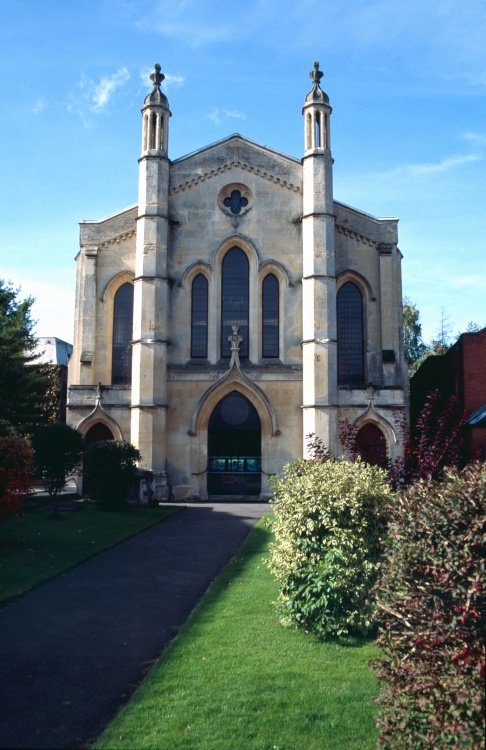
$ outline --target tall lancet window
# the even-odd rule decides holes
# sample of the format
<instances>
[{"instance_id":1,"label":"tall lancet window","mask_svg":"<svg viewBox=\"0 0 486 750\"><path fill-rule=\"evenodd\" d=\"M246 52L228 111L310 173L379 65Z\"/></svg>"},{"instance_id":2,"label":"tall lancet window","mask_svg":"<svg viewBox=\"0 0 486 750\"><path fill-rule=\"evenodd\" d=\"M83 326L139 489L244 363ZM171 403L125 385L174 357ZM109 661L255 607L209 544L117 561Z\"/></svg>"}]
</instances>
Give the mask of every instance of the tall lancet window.
<instances>
[{"instance_id":1,"label":"tall lancet window","mask_svg":"<svg viewBox=\"0 0 486 750\"><path fill-rule=\"evenodd\" d=\"M279 284L277 278L272 274L268 274L265 278L262 285L262 357L275 358L279 357Z\"/></svg>"},{"instance_id":2,"label":"tall lancet window","mask_svg":"<svg viewBox=\"0 0 486 750\"><path fill-rule=\"evenodd\" d=\"M113 325L112 364L112 384L131 384L131 377L132 347L131 349L133 321L133 285L127 282L120 287L115 295L114 302Z\"/></svg>"},{"instance_id":3,"label":"tall lancet window","mask_svg":"<svg viewBox=\"0 0 486 750\"><path fill-rule=\"evenodd\" d=\"M191 308L191 358L207 358L208 310L208 284L207 280L203 274L198 274L194 279L192 285Z\"/></svg>"},{"instance_id":4,"label":"tall lancet window","mask_svg":"<svg viewBox=\"0 0 486 750\"><path fill-rule=\"evenodd\" d=\"M240 248L234 247L226 253L223 259L222 266L221 336L221 357L230 358L230 345L227 338L232 334L232 326L237 324L242 340L240 351L240 358L248 358L249 354L249 265L247 257Z\"/></svg>"},{"instance_id":5,"label":"tall lancet window","mask_svg":"<svg viewBox=\"0 0 486 750\"><path fill-rule=\"evenodd\" d=\"M339 289L337 296L337 345L338 367L338 385L362 386L364 382L364 348L363 325L363 304L361 292L355 284L348 282Z\"/></svg>"}]
</instances>

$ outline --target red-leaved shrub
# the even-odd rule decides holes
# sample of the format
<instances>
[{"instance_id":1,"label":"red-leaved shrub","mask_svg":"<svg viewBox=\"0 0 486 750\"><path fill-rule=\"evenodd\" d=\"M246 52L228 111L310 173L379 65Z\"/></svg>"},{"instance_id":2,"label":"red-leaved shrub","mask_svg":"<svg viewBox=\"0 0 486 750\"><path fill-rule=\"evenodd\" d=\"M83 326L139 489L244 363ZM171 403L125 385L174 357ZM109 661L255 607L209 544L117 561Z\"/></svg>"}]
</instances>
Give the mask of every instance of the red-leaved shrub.
<instances>
[{"instance_id":1,"label":"red-leaved shrub","mask_svg":"<svg viewBox=\"0 0 486 750\"><path fill-rule=\"evenodd\" d=\"M19 513L23 503L23 497L30 490L32 477L32 452L28 442L23 438L15 436L0 437L0 521L3 521Z\"/></svg>"},{"instance_id":2,"label":"red-leaved shrub","mask_svg":"<svg viewBox=\"0 0 486 750\"><path fill-rule=\"evenodd\" d=\"M465 748L469 750L484 750L484 687L485 653L484 643L485 609L484 585L486 524L486 464L474 464L461 471L446 470L442 481L419 481L407 491L397 495L389 509L389 541L381 576L375 590L377 603L378 643L384 657L374 665L381 685L378 747L382 750Z\"/></svg>"}]
</instances>

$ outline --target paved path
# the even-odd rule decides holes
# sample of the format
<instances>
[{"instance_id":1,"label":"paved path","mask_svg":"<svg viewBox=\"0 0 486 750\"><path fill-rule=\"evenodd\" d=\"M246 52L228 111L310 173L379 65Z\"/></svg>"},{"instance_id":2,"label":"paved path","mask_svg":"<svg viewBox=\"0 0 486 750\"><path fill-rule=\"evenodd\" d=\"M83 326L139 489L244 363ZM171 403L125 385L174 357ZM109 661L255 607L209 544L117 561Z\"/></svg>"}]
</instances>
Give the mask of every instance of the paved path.
<instances>
[{"instance_id":1,"label":"paved path","mask_svg":"<svg viewBox=\"0 0 486 750\"><path fill-rule=\"evenodd\" d=\"M232 556L258 517L269 510L269 505L253 503L191 505L159 525L139 534L34 590L0 610L0 748L62 748L68 750L85 746L96 737L137 686L149 667L176 633L214 578Z\"/></svg>"}]
</instances>

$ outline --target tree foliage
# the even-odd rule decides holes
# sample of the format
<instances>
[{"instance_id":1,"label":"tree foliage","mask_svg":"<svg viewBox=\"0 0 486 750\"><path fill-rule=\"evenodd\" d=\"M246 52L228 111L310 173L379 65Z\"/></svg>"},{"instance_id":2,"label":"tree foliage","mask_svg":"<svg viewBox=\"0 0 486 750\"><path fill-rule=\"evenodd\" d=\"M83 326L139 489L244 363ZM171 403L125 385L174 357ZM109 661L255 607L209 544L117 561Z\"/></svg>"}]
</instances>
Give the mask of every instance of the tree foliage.
<instances>
[{"instance_id":1,"label":"tree foliage","mask_svg":"<svg viewBox=\"0 0 486 750\"><path fill-rule=\"evenodd\" d=\"M360 462L352 463L328 459L293 462L285 467L283 478L274 480L275 493L272 502L274 513L273 529L276 540L271 549L269 565L279 584L278 606L285 622L293 624L322 638L368 633L372 627L373 599L371 592L378 573L386 527L384 505L392 493L383 470Z\"/></svg>"},{"instance_id":2,"label":"tree foliage","mask_svg":"<svg viewBox=\"0 0 486 750\"><path fill-rule=\"evenodd\" d=\"M20 513L25 494L29 491L32 481L32 452L28 442L25 438L9 435L0 438L0 522Z\"/></svg>"},{"instance_id":3,"label":"tree foliage","mask_svg":"<svg viewBox=\"0 0 486 750\"><path fill-rule=\"evenodd\" d=\"M123 510L126 506L129 489L135 478L136 470L136 463L141 457L139 452L130 442L109 440L91 443L87 446L84 457L83 475L84 491L94 501L101 510Z\"/></svg>"},{"instance_id":4,"label":"tree foliage","mask_svg":"<svg viewBox=\"0 0 486 750\"><path fill-rule=\"evenodd\" d=\"M441 479L446 468L458 468L464 465L463 451L466 416L460 409L458 400L455 396L443 397L439 390L435 389L429 393L421 410L412 431L403 415L397 417L397 431L404 446L404 455L389 463L387 469L392 486L396 489L408 487L421 479Z\"/></svg>"},{"instance_id":5,"label":"tree foliage","mask_svg":"<svg viewBox=\"0 0 486 750\"><path fill-rule=\"evenodd\" d=\"M83 441L79 432L63 423L54 423L37 427L32 436L32 445L34 453L34 464L36 474L42 478L44 485L52 500L54 514L58 513L58 497L65 485L68 477L80 464L83 448Z\"/></svg>"},{"instance_id":6,"label":"tree foliage","mask_svg":"<svg viewBox=\"0 0 486 750\"><path fill-rule=\"evenodd\" d=\"M389 506L389 540L380 578L376 588L377 608L376 619L380 628L378 641L383 657L375 666L381 685L380 739L378 745L380 750L465 748L479 750L484 747L484 687L485 653L483 637L485 624L486 465L474 464L459 472L449 470L441 482L431 480L418 482L406 492L398 495Z\"/></svg>"},{"instance_id":7,"label":"tree foliage","mask_svg":"<svg viewBox=\"0 0 486 750\"><path fill-rule=\"evenodd\" d=\"M404 349L405 356L410 372L413 374L417 367L419 362L423 361L427 348L422 338L422 327L420 321L420 313L417 307L409 298L405 297L403 304L403 317Z\"/></svg>"},{"instance_id":8,"label":"tree foliage","mask_svg":"<svg viewBox=\"0 0 486 750\"><path fill-rule=\"evenodd\" d=\"M13 288L11 284L0 280L0 435L19 434L29 433L36 424L46 420L47 393L50 383L50 377L45 367L32 365L35 358L34 351L37 342L33 332L34 323L31 316L32 298L18 300L18 291Z\"/></svg>"}]
</instances>

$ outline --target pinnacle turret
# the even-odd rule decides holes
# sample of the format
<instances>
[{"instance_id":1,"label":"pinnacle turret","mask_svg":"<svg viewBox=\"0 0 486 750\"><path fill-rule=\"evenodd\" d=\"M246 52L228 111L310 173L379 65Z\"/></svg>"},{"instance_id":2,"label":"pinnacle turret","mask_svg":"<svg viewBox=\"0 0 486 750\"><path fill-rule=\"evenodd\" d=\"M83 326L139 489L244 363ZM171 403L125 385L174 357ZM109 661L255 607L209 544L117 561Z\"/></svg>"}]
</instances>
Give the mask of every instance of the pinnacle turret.
<instances>
[{"instance_id":1,"label":"pinnacle turret","mask_svg":"<svg viewBox=\"0 0 486 750\"><path fill-rule=\"evenodd\" d=\"M315 61L313 69L309 75L313 82L313 88L307 95L304 103L303 110L305 121L305 154L320 152L321 153L330 152L330 115L332 111L327 94L321 89L320 82L324 74L319 68L319 62Z\"/></svg>"},{"instance_id":2,"label":"pinnacle turret","mask_svg":"<svg viewBox=\"0 0 486 750\"><path fill-rule=\"evenodd\" d=\"M323 102L327 104L329 103L329 98L325 92L320 88L320 82L324 75L324 74L319 68L319 62L315 60L313 70L309 73L309 77L313 80L313 87L306 97L306 103L311 102Z\"/></svg>"},{"instance_id":3,"label":"pinnacle turret","mask_svg":"<svg viewBox=\"0 0 486 750\"><path fill-rule=\"evenodd\" d=\"M153 90L146 97L144 101L144 105L158 105L168 107L169 106L167 98L160 88L161 84L165 79L165 75L161 71L161 66L157 62L154 67L154 72L151 73L150 78L153 83Z\"/></svg>"},{"instance_id":4,"label":"pinnacle turret","mask_svg":"<svg viewBox=\"0 0 486 750\"><path fill-rule=\"evenodd\" d=\"M158 63L154 65L154 70L150 77L153 84L153 89L145 98L142 110L143 118L142 147L142 156L147 154L156 152L167 157L168 145L168 124L171 114L167 98L160 88L165 76L161 71L161 67Z\"/></svg>"}]
</instances>

